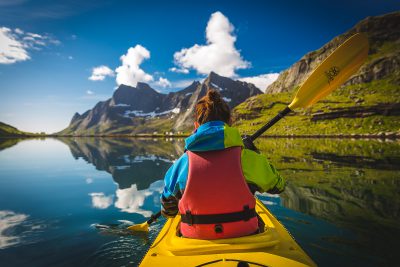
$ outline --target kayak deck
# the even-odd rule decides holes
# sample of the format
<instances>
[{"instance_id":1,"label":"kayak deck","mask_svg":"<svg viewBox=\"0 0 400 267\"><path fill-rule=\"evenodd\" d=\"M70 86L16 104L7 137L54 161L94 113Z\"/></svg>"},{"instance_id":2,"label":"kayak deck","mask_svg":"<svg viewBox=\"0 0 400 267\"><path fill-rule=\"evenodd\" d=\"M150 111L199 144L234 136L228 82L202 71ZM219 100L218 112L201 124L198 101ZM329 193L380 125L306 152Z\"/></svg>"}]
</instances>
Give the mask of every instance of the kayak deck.
<instances>
[{"instance_id":1,"label":"kayak deck","mask_svg":"<svg viewBox=\"0 0 400 267\"><path fill-rule=\"evenodd\" d=\"M152 266L245 266L317 266L300 247L294 240L287 231L262 203L257 198L256 210L257 214L263 221L265 225L264 232L254 235L236 238L209 240L203 240L186 238L178 236L180 220L180 216L168 219L161 231L140 264L141 267Z\"/></svg>"}]
</instances>

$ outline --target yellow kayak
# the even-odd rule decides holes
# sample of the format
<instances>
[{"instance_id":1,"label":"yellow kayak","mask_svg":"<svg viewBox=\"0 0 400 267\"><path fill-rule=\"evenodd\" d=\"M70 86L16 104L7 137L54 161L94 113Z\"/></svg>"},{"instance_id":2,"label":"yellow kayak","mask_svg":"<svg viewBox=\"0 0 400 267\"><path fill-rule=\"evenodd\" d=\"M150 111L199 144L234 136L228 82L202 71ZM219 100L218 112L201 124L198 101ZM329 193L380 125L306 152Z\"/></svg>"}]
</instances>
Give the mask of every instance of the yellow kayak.
<instances>
[{"instance_id":1,"label":"yellow kayak","mask_svg":"<svg viewBox=\"0 0 400 267\"><path fill-rule=\"evenodd\" d=\"M254 235L236 238L212 240L207 240L191 239L178 236L179 232L180 216L168 219L161 231L140 264L141 267L177 266L181 267L186 266L239 266L283 266L287 267L292 266L316 266L312 259L307 255L295 241L283 226L257 198L256 212L265 224L263 232Z\"/></svg>"}]
</instances>

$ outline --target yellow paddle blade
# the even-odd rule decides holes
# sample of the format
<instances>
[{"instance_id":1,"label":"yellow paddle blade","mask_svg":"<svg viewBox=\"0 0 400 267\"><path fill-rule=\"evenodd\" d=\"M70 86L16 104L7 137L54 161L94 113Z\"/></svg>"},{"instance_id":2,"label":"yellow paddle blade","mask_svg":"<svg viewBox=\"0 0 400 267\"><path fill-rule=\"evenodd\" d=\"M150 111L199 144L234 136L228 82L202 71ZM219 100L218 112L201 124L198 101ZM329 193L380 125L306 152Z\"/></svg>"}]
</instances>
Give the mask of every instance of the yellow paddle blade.
<instances>
[{"instance_id":1,"label":"yellow paddle blade","mask_svg":"<svg viewBox=\"0 0 400 267\"><path fill-rule=\"evenodd\" d=\"M289 106L291 110L298 108L302 108L310 106L333 91L341 85L356 72L365 61L368 55L369 46L367 37L364 34L358 33L349 38L328 56L312 73L299 89L295 97Z\"/></svg>"},{"instance_id":2,"label":"yellow paddle blade","mask_svg":"<svg viewBox=\"0 0 400 267\"><path fill-rule=\"evenodd\" d=\"M133 231L137 231L148 232L149 230L148 224L149 223L145 222L144 223L130 226L126 229Z\"/></svg>"}]
</instances>

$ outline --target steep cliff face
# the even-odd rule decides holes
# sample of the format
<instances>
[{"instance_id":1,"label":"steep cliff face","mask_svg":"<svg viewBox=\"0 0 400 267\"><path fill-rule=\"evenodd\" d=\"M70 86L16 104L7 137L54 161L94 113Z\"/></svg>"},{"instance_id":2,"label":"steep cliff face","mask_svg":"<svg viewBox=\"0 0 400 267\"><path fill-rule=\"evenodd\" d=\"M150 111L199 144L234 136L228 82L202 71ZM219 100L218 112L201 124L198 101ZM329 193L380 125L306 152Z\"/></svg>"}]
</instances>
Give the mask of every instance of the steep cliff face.
<instances>
[{"instance_id":1,"label":"steep cliff face","mask_svg":"<svg viewBox=\"0 0 400 267\"><path fill-rule=\"evenodd\" d=\"M336 37L318 50L306 54L301 59L279 75L278 79L266 89L266 93L273 93L290 92L303 83L304 81L319 64L335 49L345 40L356 33L361 32L367 34L370 44L369 58L362 68L344 85L367 83L378 79L382 79L395 72L398 73L400 68L400 26L400 12L397 12L389 14L375 17L369 17L361 21L351 29L345 33ZM398 81L400 84L400 77Z\"/></svg>"},{"instance_id":2,"label":"steep cliff face","mask_svg":"<svg viewBox=\"0 0 400 267\"><path fill-rule=\"evenodd\" d=\"M60 134L85 135L96 134L134 134L141 133L189 131L193 124L193 114L194 106L198 99L205 95L208 89L213 89L218 90L228 105L232 108L243 102L248 98L258 94L262 94L262 92L252 84L223 77L213 72L212 71L202 84L195 80L191 85L181 91L164 94L158 92L145 83L138 83L136 87L121 85L114 93L112 97L106 101L97 103L93 109L87 111L81 115L76 112L71 121L69 127L59 133Z\"/></svg>"},{"instance_id":3,"label":"steep cliff face","mask_svg":"<svg viewBox=\"0 0 400 267\"><path fill-rule=\"evenodd\" d=\"M356 74L351 77L344 85L308 109L298 110L270 129L267 134L278 135L341 135L364 134L370 136L400 136L400 26L400 11L382 16L370 17L363 20L347 32L336 37L318 50L308 53L288 69L282 72L276 81L268 87L265 94L250 98L235 108L233 116L235 120L235 125L244 133L251 134L270 119L291 102L297 89L320 63L336 48L349 37L358 32L362 32L367 35L370 43L369 57Z\"/></svg>"}]
</instances>

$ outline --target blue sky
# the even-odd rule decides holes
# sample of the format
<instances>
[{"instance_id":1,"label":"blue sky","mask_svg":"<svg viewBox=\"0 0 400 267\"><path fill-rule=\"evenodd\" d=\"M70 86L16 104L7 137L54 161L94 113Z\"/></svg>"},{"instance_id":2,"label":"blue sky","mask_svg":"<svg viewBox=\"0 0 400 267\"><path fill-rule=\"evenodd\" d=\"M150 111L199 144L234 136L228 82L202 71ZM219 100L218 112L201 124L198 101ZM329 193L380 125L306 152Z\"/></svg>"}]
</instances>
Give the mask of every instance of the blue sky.
<instances>
[{"instance_id":1,"label":"blue sky","mask_svg":"<svg viewBox=\"0 0 400 267\"><path fill-rule=\"evenodd\" d=\"M219 1L215 0L189 1L149 1L74 0L62 1L40 0L0 0L0 121L13 125L22 130L35 132L44 131L49 133L59 131L66 127L75 112L82 113L91 108L99 101L110 98L118 84L123 83L134 85L138 81L145 81L161 92L176 91L196 79L203 79L210 70L237 79L251 80L261 87L308 52L317 49L337 35L346 31L363 18L400 10L400 2L387 0L341 1L293 1L289 0L275 1Z\"/></svg>"}]
</instances>

